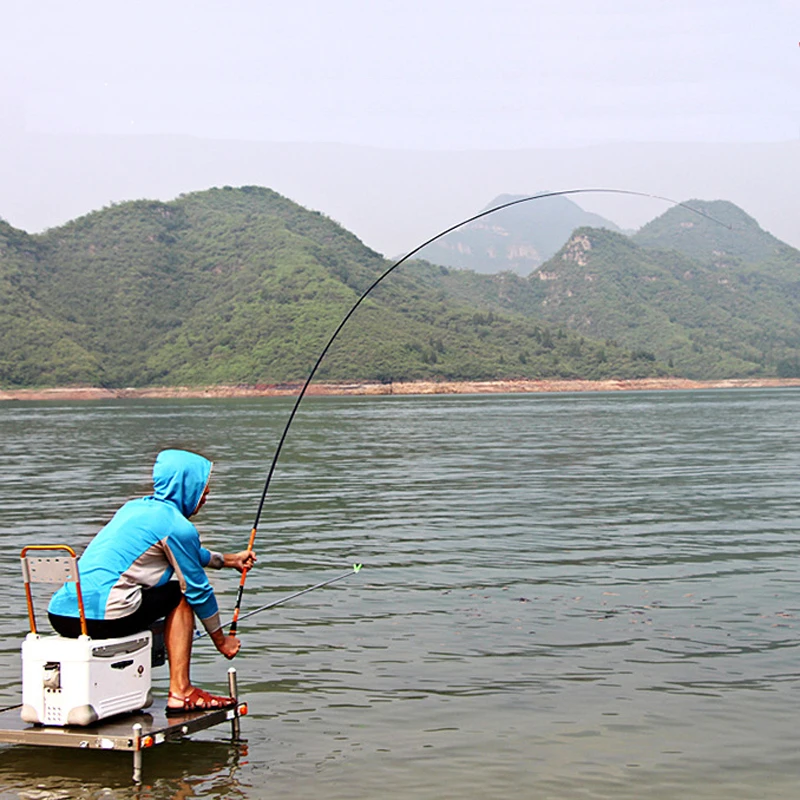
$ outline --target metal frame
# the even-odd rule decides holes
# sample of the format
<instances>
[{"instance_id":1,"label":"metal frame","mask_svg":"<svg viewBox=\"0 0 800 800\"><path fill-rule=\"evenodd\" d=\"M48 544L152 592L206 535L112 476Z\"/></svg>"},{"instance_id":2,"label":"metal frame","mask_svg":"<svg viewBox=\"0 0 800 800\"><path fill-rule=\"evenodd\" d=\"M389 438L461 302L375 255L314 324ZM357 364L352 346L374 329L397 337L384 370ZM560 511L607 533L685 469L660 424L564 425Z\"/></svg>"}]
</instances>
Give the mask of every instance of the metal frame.
<instances>
[{"instance_id":1,"label":"metal frame","mask_svg":"<svg viewBox=\"0 0 800 800\"><path fill-rule=\"evenodd\" d=\"M68 582L74 582L76 589L82 635L87 635L87 626L79 576L78 561L75 551L67 545L31 545L23 548L20 554L31 633L37 634L35 615L31 587L31 583L49 583L62 584ZM41 552L46 551L65 551L69 556L28 556L29 551Z\"/></svg>"}]
</instances>

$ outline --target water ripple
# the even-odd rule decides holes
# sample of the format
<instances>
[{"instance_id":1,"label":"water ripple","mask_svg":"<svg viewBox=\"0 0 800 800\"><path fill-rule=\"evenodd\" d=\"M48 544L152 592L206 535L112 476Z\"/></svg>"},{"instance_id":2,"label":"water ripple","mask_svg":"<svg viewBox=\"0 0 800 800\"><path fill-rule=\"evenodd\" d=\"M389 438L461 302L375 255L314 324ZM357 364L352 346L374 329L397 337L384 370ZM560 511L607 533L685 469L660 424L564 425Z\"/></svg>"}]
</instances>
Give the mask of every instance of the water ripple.
<instances>
[{"instance_id":1,"label":"water ripple","mask_svg":"<svg viewBox=\"0 0 800 800\"><path fill-rule=\"evenodd\" d=\"M273 601L363 562L359 575L244 621L238 668L250 709L247 758L212 740L155 753L149 797L207 796L368 798L391 790L394 797L642 798L794 797L797 768L794 701L798 688L797 476L800 472L799 391L740 391L475 397L307 398L290 433L259 528L259 566L248 578L244 611ZM197 521L205 542L214 549L239 550L246 540L273 448L290 407L286 400L11 404L0 405L0 562L4 666L0 666L0 704L19 701L18 645L26 622L17 551L23 544L50 539L82 547L125 499L147 493L151 460L160 447L181 446L203 452L215 461L212 497ZM51 796L127 796L126 775L95 754L81 760L56 757L45 767L31 748L0 748L0 783L9 796L33 796L38 785ZM194 678L222 690L226 667L204 639L195 647ZM224 610L231 610L239 576L221 573L212 576ZM160 701L166 689L163 671L155 679ZM82 789L77 775L93 775Z\"/></svg>"}]
</instances>

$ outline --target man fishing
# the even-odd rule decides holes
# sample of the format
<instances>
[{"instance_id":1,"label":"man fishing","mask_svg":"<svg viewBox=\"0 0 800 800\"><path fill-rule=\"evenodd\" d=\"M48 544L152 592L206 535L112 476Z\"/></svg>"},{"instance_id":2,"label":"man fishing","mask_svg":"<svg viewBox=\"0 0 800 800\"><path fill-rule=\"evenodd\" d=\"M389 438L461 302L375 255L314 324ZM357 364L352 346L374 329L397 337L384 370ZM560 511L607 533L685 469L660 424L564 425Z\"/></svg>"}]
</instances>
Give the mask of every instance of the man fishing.
<instances>
[{"instance_id":1,"label":"man fishing","mask_svg":"<svg viewBox=\"0 0 800 800\"><path fill-rule=\"evenodd\" d=\"M231 660L242 646L238 637L224 634L214 593L204 568L233 567L241 572L252 567L257 558L251 549L229 554L214 553L201 546L198 531L190 521L207 500L212 462L197 454L179 450L165 450L158 454L153 470L154 494L127 502L89 544L78 562L79 574L89 637L101 639L125 636L148 629L157 619L166 618L164 632L170 672L167 714L231 707L235 702L233 698L213 695L191 684L190 664L195 614L199 618L220 653ZM80 619L75 584L70 582L54 593L48 608L51 624L59 634L73 638L80 636Z\"/></svg>"}]
</instances>

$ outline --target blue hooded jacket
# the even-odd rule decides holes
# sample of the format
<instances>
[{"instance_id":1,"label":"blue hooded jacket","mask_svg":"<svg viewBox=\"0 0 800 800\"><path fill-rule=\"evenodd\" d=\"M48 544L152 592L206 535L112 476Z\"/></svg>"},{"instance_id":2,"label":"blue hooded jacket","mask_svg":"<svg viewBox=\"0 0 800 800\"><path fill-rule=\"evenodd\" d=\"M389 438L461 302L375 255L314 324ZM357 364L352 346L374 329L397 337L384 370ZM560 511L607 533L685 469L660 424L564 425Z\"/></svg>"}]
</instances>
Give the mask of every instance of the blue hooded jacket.
<instances>
[{"instance_id":1,"label":"blue hooded jacket","mask_svg":"<svg viewBox=\"0 0 800 800\"><path fill-rule=\"evenodd\" d=\"M141 606L141 589L163 584L175 575L188 602L209 633L221 628L216 598L203 568L223 566L223 557L201 546L197 528L188 520L197 510L211 474L212 462L197 454L178 450L165 450L158 454L153 470L154 491L152 496L128 501L92 540L79 560L78 565L85 612L88 619L103 620L119 619L135 612ZM74 583L67 583L52 596L48 611L57 615L75 617L79 615Z\"/></svg>"}]
</instances>

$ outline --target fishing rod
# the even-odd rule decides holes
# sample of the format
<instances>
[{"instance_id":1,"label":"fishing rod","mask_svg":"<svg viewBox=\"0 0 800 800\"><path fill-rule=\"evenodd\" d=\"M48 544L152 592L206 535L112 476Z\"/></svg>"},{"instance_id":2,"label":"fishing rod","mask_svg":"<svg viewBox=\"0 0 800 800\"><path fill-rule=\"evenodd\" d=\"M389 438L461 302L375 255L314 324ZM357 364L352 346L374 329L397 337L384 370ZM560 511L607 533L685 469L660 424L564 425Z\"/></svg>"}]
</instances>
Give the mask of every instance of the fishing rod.
<instances>
[{"instance_id":1,"label":"fishing rod","mask_svg":"<svg viewBox=\"0 0 800 800\"><path fill-rule=\"evenodd\" d=\"M258 527L276 465L289 430L301 402L322 361L340 332L367 296L391 273L425 247L446 235L472 222L504 209L521 204L552 197L580 194L595 193L616 194L656 199L688 210L732 230L731 226L702 211L682 202L658 195L631 190L608 188L579 188L557 191L547 192L515 199L475 214L443 230L425 241L389 266L360 296L338 325L314 364L296 399L281 436L270 465L249 539L248 550L253 549ZM230 629L230 635L235 635L238 625L239 615L247 573L246 568L241 575L233 617Z\"/></svg>"},{"instance_id":2,"label":"fishing rod","mask_svg":"<svg viewBox=\"0 0 800 800\"><path fill-rule=\"evenodd\" d=\"M327 586L356 574L362 569L362 564L358 563L353 565L352 569L337 576L293 593L278 600L274 601L241 615L238 619L242 620L261 612L281 605L291 600L315 590ZM196 632L195 639L201 638L207 634L205 630Z\"/></svg>"}]
</instances>

